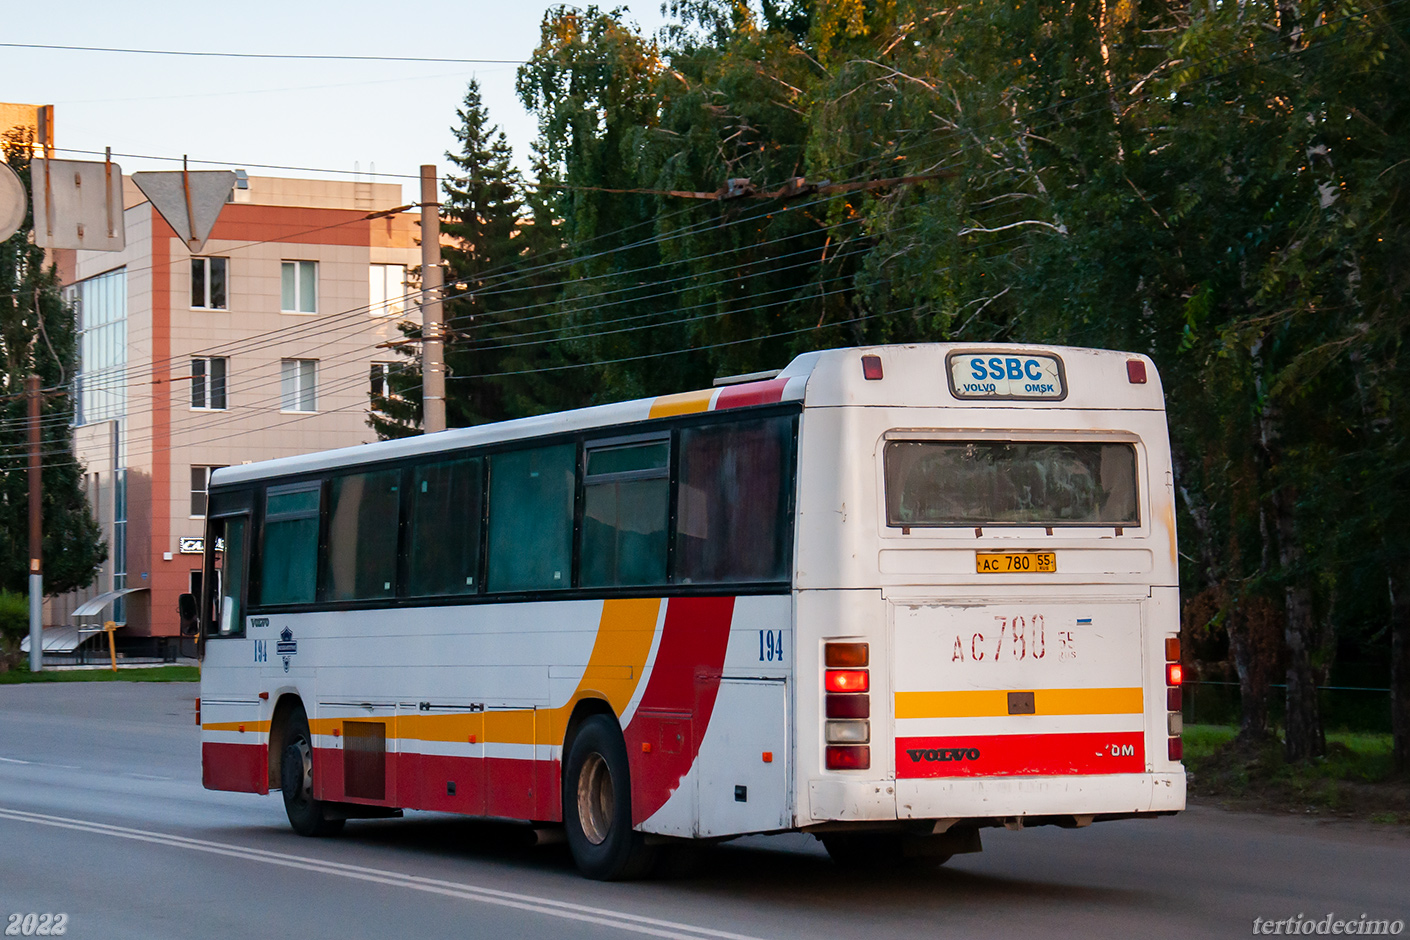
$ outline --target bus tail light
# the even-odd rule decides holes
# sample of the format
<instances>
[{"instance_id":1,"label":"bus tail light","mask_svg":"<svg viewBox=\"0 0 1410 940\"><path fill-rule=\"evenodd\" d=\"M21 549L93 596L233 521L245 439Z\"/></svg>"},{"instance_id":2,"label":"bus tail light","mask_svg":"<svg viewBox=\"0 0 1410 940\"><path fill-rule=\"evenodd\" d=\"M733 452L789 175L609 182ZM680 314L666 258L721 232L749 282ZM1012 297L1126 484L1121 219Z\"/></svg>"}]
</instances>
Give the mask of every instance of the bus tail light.
<instances>
[{"instance_id":1,"label":"bus tail light","mask_svg":"<svg viewBox=\"0 0 1410 940\"><path fill-rule=\"evenodd\" d=\"M869 691L869 685L868 674L866 670L838 670L830 669L825 671L825 688L827 692L838 693L865 693Z\"/></svg>"},{"instance_id":2,"label":"bus tail light","mask_svg":"<svg viewBox=\"0 0 1410 940\"><path fill-rule=\"evenodd\" d=\"M866 668L869 664L869 644L862 642L845 643L841 642L830 642L825 645L824 656L826 667L833 668Z\"/></svg>"},{"instance_id":3,"label":"bus tail light","mask_svg":"<svg viewBox=\"0 0 1410 940\"><path fill-rule=\"evenodd\" d=\"M883 377L883 369L882 362L879 356L873 355L863 355L862 360L863 372L865 380L881 380Z\"/></svg>"},{"instance_id":4,"label":"bus tail light","mask_svg":"<svg viewBox=\"0 0 1410 940\"><path fill-rule=\"evenodd\" d=\"M849 719L851 720L830 720L826 722L826 739L828 744L869 744L869 721L863 720Z\"/></svg>"},{"instance_id":5,"label":"bus tail light","mask_svg":"<svg viewBox=\"0 0 1410 940\"><path fill-rule=\"evenodd\" d=\"M829 770L862 770L870 768L870 749L869 644L864 642L839 642L824 643L824 709L825 767Z\"/></svg>"},{"instance_id":6,"label":"bus tail light","mask_svg":"<svg viewBox=\"0 0 1410 940\"><path fill-rule=\"evenodd\" d=\"M1183 669L1180 661L1180 641L1178 635L1165 639L1167 695L1167 709L1168 759L1173 762L1182 760L1183 752L1183 744L1181 736L1183 731L1182 696Z\"/></svg>"},{"instance_id":7,"label":"bus tail light","mask_svg":"<svg viewBox=\"0 0 1410 940\"><path fill-rule=\"evenodd\" d=\"M863 745L828 745L825 750L825 765L827 770L865 770L870 768L870 759L869 746Z\"/></svg>"},{"instance_id":8,"label":"bus tail light","mask_svg":"<svg viewBox=\"0 0 1410 940\"><path fill-rule=\"evenodd\" d=\"M842 694L828 693L825 698L825 714L827 719L866 719L870 718L869 696L865 694Z\"/></svg>"},{"instance_id":9,"label":"bus tail light","mask_svg":"<svg viewBox=\"0 0 1410 940\"><path fill-rule=\"evenodd\" d=\"M1126 362L1128 381L1131 384L1146 384L1147 380L1147 373L1145 361L1132 359Z\"/></svg>"}]
</instances>

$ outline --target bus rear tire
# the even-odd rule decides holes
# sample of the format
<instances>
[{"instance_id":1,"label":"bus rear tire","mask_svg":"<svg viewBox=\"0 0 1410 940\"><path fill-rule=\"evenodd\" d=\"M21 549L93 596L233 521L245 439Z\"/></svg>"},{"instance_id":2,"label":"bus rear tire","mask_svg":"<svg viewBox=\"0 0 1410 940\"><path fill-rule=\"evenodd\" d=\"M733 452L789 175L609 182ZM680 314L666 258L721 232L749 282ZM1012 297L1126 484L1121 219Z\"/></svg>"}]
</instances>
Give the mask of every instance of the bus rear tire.
<instances>
[{"instance_id":1,"label":"bus rear tire","mask_svg":"<svg viewBox=\"0 0 1410 940\"><path fill-rule=\"evenodd\" d=\"M301 835L310 837L332 835L343 829L346 820L339 818L331 819L326 815L324 802L314 798L312 794L312 743L306 714L301 706L296 706L287 721L281 758L281 788L287 816L294 831Z\"/></svg>"},{"instance_id":2,"label":"bus rear tire","mask_svg":"<svg viewBox=\"0 0 1410 940\"><path fill-rule=\"evenodd\" d=\"M616 721L605 715L595 715L586 719L571 742L564 767L563 788L563 816L567 838L575 863L583 875L594 880L630 880L643 877L652 869L655 859L654 847L646 845L644 836L632 828L631 795L626 747Z\"/></svg>"}]
</instances>

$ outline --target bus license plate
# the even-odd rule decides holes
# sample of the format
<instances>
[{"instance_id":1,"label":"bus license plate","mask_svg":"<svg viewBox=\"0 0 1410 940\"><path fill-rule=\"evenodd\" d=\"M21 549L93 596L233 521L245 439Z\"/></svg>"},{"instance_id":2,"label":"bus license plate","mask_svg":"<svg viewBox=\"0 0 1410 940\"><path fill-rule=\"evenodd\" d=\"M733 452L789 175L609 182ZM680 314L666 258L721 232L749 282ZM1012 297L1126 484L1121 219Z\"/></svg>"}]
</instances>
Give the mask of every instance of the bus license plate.
<instances>
[{"instance_id":1,"label":"bus license plate","mask_svg":"<svg viewBox=\"0 0 1410 940\"><path fill-rule=\"evenodd\" d=\"M1056 554L1051 552L1000 552L992 553L976 552L976 573L1056 573Z\"/></svg>"}]
</instances>

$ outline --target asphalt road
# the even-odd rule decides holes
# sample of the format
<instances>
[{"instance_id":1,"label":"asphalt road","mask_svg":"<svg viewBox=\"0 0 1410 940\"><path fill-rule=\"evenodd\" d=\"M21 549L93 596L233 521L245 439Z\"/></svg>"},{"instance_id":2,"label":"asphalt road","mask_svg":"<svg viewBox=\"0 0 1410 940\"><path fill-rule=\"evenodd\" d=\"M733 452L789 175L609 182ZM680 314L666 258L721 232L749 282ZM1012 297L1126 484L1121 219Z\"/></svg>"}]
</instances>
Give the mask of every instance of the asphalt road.
<instances>
[{"instance_id":1,"label":"asphalt road","mask_svg":"<svg viewBox=\"0 0 1410 940\"><path fill-rule=\"evenodd\" d=\"M1083 830L984 831L985 850L924 874L859 876L835 869L811 836L754 837L710 849L693 876L626 884L600 884L580 879L562 845L531 846L518 829L413 812L400 820L350 822L343 837L312 841L289 832L278 797L209 792L200 787L198 734L193 719L194 684L100 684L0 686L0 924L11 925L11 914L66 914L65 936L82 940L192 938L338 938L616 938L650 936L715 940L734 938L1140 937L1249 936L1256 918L1410 919L1410 832L1196 808L1175 818L1099 824Z\"/></svg>"}]
</instances>

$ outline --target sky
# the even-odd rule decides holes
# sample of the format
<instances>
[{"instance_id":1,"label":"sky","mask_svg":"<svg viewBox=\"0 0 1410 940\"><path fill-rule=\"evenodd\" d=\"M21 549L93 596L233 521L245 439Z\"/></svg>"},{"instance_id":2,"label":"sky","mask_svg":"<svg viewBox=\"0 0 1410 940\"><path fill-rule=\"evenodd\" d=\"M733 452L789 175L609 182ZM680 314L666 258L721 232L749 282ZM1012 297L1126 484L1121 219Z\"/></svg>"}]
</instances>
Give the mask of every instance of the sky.
<instances>
[{"instance_id":1,"label":"sky","mask_svg":"<svg viewBox=\"0 0 1410 940\"><path fill-rule=\"evenodd\" d=\"M432 162L447 170L444 152L456 145L450 129L470 78L477 78L492 121L505 130L520 169L526 169L536 124L514 95L514 64L304 61L279 59L239 59L0 48L0 101L54 105L57 158L101 159L102 151L214 161L248 169L251 175L352 178L346 174L260 169L254 163L288 166L404 175L403 199L414 201L419 165ZM535 48L547 3L520 0L441 2L406 0L392 3L247 0L236 4L78 0L7 4L0 42L192 51L333 55L374 55L525 60ZM665 24L657 0L613 0L649 35ZM115 155L124 172L172 169L180 163ZM192 163L192 169L224 168Z\"/></svg>"}]
</instances>

